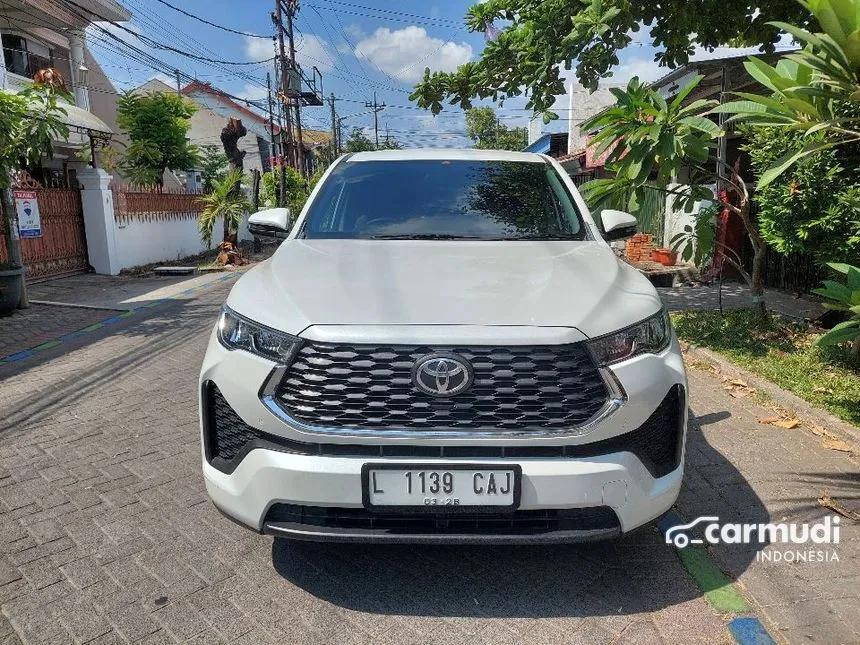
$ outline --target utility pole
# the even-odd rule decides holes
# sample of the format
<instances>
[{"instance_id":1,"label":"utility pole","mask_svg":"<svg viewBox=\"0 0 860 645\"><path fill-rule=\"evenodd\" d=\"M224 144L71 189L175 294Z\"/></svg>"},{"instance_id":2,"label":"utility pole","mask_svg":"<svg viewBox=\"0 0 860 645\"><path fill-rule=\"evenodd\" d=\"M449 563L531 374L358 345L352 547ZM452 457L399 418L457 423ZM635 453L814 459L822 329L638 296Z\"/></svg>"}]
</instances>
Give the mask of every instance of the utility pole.
<instances>
[{"instance_id":1,"label":"utility pole","mask_svg":"<svg viewBox=\"0 0 860 645\"><path fill-rule=\"evenodd\" d=\"M272 159L272 165L274 165L274 160L277 156L274 129L274 122L272 96L271 73L267 71L267 85L269 126L270 134L270 141L271 151L270 155Z\"/></svg>"},{"instance_id":2,"label":"utility pole","mask_svg":"<svg viewBox=\"0 0 860 645\"><path fill-rule=\"evenodd\" d=\"M284 32L283 13L281 0L275 0L276 6L276 11L273 15L273 19L276 25L277 31L280 68L280 89L279 102L284 102L289 101L287 94L289 78L284 39ZM282 146L282 168L287 157L292 165L293 155L293 142L291 122L288 108L285 121L286 133L286 140L284 146ZM282 187L284 186L284 174L282 171ZM287 155L284 154L284 147L286 150Z\"/></svg>"},{"instance_id":3,"label":"utility pole","mask_svg":"<svg viewBox=\"0 0 860 645\"><path fill-rule=\"evenodd\" d=\"M181 73L179 69L175 69L175 74L177 89L177 95L181 97Z\"/></svg>"},{"instance_id":4,"label":"utility pole","mask_svg":"<svg viewBox=\"0 0 860 645\"><path fill-rule=\"evenodd\" d=\"M293 22L293 18L297 8L297 0L286 0L287 27L290 55L290 69L296 72L295 47L294 43ZM303 140L302 136L301 117L301 99L299 98L295 104L296 114L297 154L296 158L299 172L303 177L307 175L304 160Z\"/></svg>"},{"instance_id":5,"label":"utility pole","mask_svg":"<svg viewBox=\"0 0 860 645\"><path fill-rule=\"evenodd\" d=\"M338 122L335 107L335 97L334 93L331 93L329 99L332 129L332 145L333 157L337 156L339 147L338 144Z\"/></svg>"},{"instance_id":6,"label":"utility pole","mask_svg":"<svg viewBox=\"0 0 860 645\"><path fill-rule=\"evenodd\" d=\"M339 154L344 147L343 144L343 137L342 126L347 117L337 117L337 151Z\"/></svg>"},{"instance_id":7,"label":"utility pole","mask_svg":"<svg viewBox=\"0 0 860 645\"><path fill-rule=\"evenodd\" d=\"M373 99L373 103L365 102L365 108L372 108L374 115L375 146L378 151L379 148L378 118L378 113L383 110L386 106L384 102L381 104L377 103L376 92L374 92Z\"/></svg>"}]
</instances>

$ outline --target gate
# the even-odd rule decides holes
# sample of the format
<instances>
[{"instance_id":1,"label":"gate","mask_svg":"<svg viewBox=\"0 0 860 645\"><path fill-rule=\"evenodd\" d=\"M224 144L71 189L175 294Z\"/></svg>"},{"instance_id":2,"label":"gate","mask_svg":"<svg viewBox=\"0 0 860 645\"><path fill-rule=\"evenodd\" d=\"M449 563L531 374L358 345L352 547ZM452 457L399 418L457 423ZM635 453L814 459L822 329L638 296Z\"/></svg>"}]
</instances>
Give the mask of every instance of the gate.
<instances>
[{"instance_id":1,"label":"gate","mask_svg":"<svg viewBox=\"0 0 860 645\"><path fill-rule=\"evenodd\" d=\"M53 277L85 271L89 268L80 191L76 189L51 188L37 190L37 197L41 220L42 236L38 238L26 238L20 240L22 253L26 269L26 277L28 281L38 281ZM4 237L0 231L0 263L6 261L6 249Z\"/></svg>"}]
</instances>

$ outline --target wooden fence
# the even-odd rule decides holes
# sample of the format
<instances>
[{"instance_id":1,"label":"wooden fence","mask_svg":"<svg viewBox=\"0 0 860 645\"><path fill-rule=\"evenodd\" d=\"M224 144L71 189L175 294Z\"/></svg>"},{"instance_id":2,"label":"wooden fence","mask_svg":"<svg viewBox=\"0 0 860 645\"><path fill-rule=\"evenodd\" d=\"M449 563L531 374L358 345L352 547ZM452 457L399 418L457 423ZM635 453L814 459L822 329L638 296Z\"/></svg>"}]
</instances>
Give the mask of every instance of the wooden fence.
<instances>
[{"instance_id":1,"label":"wooden fence","mask_svg":"<svg viewBox=\"0 0 860 645\"><path fill-rule=\"evenodd\" d=\"M154 221L172 219L195 219L203 209L203 195L196 193L188 193L183 191L159 190L150 190L125 186L113 187L114 216L117 222L125 222L132 219L146 221Z\"/></svg>"}]
</instances>

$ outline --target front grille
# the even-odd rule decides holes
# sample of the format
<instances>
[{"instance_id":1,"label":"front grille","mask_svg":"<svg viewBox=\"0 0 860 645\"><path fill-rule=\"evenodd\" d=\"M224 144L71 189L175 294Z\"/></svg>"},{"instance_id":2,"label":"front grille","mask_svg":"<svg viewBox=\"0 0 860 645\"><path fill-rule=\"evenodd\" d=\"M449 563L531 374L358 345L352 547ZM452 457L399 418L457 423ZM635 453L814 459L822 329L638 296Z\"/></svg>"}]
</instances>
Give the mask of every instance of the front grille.
<instances>
[{"instance_id":1,"label":"front grille","mask_svg":"<svg viewBox=\"0 0 860 645\"><path fill-rule=\"evenodd\" d=\"M294 419L309 426L337 428L494 431L517 430L562 430L583 424L596 414L608 399L607 388L583 344L551 346L462 346L440 347L393 345L347 345L310 342L301 348L275 391L275 400ZM465 392L448 398L433 397L414 388L411 372L416 359L434 352L453 352L468 360L474 368L474 382Z\"/></svg>"},{"instance_id":2,"label":"front grille","mask_svg":"<svg viewBox=\"0 0 860 645\"><path fill-rule=\"evenodd\" d=\"M204 445L207 461L226 474L232 472L247 452L254 448L260 448L309 455L362 457L514 459L557 458L586 458L630 451L643 463L653 477L659 478L675 470L680 464L683 441L684 422L686 417L685 392L681 385L673 386L656 409L643 424L633 431L595 442L575 445L509 446L464 445L446 446L390 444L353 444L307 443L265 433L245 423L232 408L213 382L206 382L204 393Z\"/></svg>"},{"instance_id":3,"label":"front grille","mask_svg":"<svg viewBox=\"0 0 860 645\"><path fill-rule=\"evenodd\" d=\"M524 510L498 514L476 513L439 514L413 513L377 514L361 508L312 507L287 504L274 504L270 509L263 524L283 523L332 529L347 529L369 531L385 531L402 535L532 535L557 531L595 531L617 529L620 525L616 513L609 507L603 506L574 509Z\"/></svg>"}]
</instances>

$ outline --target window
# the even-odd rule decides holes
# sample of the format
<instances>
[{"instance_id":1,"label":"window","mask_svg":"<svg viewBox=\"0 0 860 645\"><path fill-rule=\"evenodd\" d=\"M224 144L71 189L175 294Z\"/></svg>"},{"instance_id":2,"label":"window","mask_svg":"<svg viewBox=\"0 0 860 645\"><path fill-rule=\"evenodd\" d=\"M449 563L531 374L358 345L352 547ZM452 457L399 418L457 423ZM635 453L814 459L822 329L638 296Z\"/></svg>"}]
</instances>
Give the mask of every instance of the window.
<instances>
[{"instance_id":1,"label":"window","mask_svg":"<svg viewBox=\"0 0 860 645\"><path fill-rule=\"evenodd\" d=\"M585 239L585 228L572 197L551 165L539 162L451 160L347 161L338 165L327 179L311 206L300 236L308 238L369 239L575 240Z\"/></svg>"},{"instance_id":2,"label":"window","mask_svg":"<svg viewBox=\"0 0 860 645\"><path fill-rule=\"evenodd\" d=\"M18 35L3 33L2 38L2 43L5 66L7 71L30 79L41 69L52 67L53 52L46 46Z\"/></svg>"}]
</instances>

